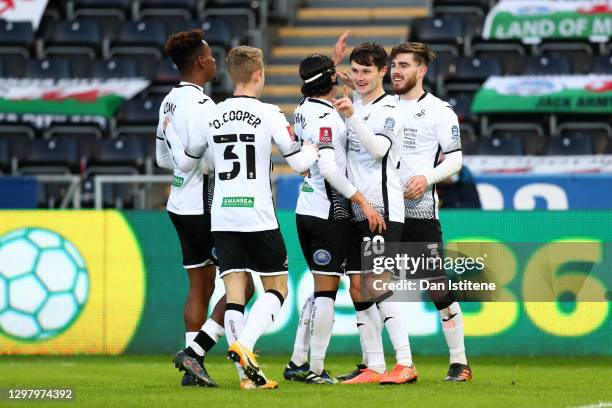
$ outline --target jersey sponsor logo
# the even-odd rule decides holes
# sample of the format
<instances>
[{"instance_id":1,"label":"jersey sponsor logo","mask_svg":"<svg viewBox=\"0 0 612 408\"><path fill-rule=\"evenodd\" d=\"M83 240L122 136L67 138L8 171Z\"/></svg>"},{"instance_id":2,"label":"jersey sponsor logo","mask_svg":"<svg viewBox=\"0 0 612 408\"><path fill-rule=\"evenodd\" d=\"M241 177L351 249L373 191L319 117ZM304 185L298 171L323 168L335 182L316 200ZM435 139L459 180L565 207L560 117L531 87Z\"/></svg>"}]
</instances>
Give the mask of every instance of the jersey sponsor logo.
<instances>
[{"instance_id":1,"label":"jersey sponsor logo","mask_svg":"<svg viewBox=\"0 0 612 408\"><path fill-rule=\"evenodd\" d=\"M184 178L179 176L174 176L172 182L172 186L176 187L180 187L183 186L184 180Z\"/></svg>"},{"instance_id":2,"label":"jersey sponsor logo","mask_svg":"<svg viewBox=\"0 0 612 408\"><path fill-rule=\"evenodd\" d=\"M241 197L224 197L222 202L221 207L239 207L254 208L254 197Z\"/></svg>"},{"instance_id":3,"label":"jersey sponsor logo","mask_svg":"<svg viewBox=\"0 0 612 408\"><path fill-rule=\"evenodd\" d=\"M453 125L451 129L452 138L455 140L458 140L460 137L459 127L455 125Z\"/></svg>"},{"instance_id":4,"label":"jersey sponsor logo","mask_svg":"<svg viewBox=\"0 0 612 408\"><path fill-rule=\"evenodd\" d=\"M307 183L309 182L304 181L301 191L306 192L312 192L314 191L312 187Z\"/></svg>"},{"instance_id":5,"label":"jersey sponsor logo","mask_svg":"<svg viewBox=\"0 0 612 408\"><path fill-rule=\"evenodd\" d=\"M332 131L330 127L322 127L321 129L320 127L319 142L322 143L332 143Z\"/></svg>"},{"instance_id":6,"label":"jersey sponsor logo","mask_svg":"<svg viewBox=\"0 0 612 408\"><path fill-rule=\"evenodd\" d=\"M395 121L394 119L389 117L390 118L386 118L384 124L384 128L393 130L392 129L395 127Z\"/></svg>"},{"instance_id":7,"label":"jersey sponsor logo","mask_svg":"<svg viewBox=\"0 0 612 408\"><path fill-rule=\"evenodd\" d=\"M320 266L324 266L329 264L331 261L331 254L328 250L322 249L317 249L313 254L313 259L315 263L316 264Z\"/></svg>"}]
</instances>

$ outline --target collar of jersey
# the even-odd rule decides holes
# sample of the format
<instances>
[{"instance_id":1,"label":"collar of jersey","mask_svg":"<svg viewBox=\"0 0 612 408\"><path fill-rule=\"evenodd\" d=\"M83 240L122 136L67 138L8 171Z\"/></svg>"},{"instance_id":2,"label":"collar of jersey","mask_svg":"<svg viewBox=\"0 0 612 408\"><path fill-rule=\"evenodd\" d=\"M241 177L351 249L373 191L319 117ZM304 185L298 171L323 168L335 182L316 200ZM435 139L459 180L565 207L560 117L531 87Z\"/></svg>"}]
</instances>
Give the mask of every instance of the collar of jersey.
<instances>
[{"instance_id":1,"label":"collar of jersey","mask_svg":"<svg viewBox=\"0 0 612 408\"><path fill-rule=\"evenodd\" d=\"M179 86L178 84L177 88L188 86L191 86L196 88L201 92L203 92L203 88L200 86L190 82L184 81L180 81Z\"/></svg>"},{"instance_id":2,"label":"collar of jersey","mask_svg":"<svg viewBox=\"0 0 612 408\"><path fill-rule=\"evenodd\" d=\"M243 95L232 95L228 97L228 99L231 98L248 98L255 99L257 99L255 100L259 99L253 96Z\"/></svg>"},{"instance_id":3,"label":"collar of jersey","mask_svg":"<svg viewBox=\"0 0 612 408\"><path fill-rule=\"evenodd\" d=\"M375 104L381 100L386 96L387 96L387 94L386 92L384 93L371 102L365 105L371 105Z\"/></svg>"},{"instance_id":4,"label":"collar of jersey","mask_svg":"<svg viewBox=\"0 0 612 408\"><path fill-rule=\"evenodd\" d=\"M321 99L309 97L308 100L310 102L322 104L328 107L333 109L333 105L326 101Z\"/></svg>"}]
</instances>

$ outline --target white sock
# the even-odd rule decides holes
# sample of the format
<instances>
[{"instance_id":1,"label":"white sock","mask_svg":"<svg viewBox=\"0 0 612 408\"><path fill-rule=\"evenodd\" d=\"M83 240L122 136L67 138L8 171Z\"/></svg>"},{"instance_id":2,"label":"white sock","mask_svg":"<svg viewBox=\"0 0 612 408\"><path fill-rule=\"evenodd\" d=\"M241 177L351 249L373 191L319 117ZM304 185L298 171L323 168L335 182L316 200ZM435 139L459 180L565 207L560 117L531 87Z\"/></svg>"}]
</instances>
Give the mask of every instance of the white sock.
<instances>
[{"instance_id":1,"label":"white sock","mask_svg":"<svg viewBox=\"0 0 612 408\"><path fill-rule=\"evenodd\" d=\"M199 332L185 332L185 348L189 347L194 340L198 333Z\"/></svg>"},{"instance_id":2,"label":"white sock","mask_svg":"<svg viewBox=\"0 0 612 408\"><path fill-rule=\"evenodd\" d=\"M362 344L363 350L365 354L367 362L367 367L379 373L383 373L387 370L384 358L384 352L381 333L382 327L380 316L376 305L373 304L365 310L357 311L357 324Z\"/></svg>"},{"instance_id":3,"label":"white sock","mask_svg":"<svg viewBox=\"0 0 612 408\"><path fill-rule=\"evenodd\" d=\"M449 349L450 357L450 363L458 363L467 365L467 358L465 353L464 336L464 324L461 309L459 303L454 302L447 308L439 311L443 332Z\"/></svg>"},{"instance_id":4,"label":"white sock","mask_svg":"<svg viewBox=\"0 0 612 408\"><path fill-rule=\"evenodd\" d=\"M226 328L228 328L225 332L226 338L229 346L235 342L242 331L245 323L244 313L236 310L226 310L224 316L224 324ZM246 378L244 371L239 363L235 363L238 374L240 379Z\"/></svg>"},{"instance_id":5,"label":"white sock","mask_svg":"<svg viewBox=\"0 0 612 408\"><path fill-rule=\"evenodd\" d=\"M225 332L224 327L218 324L214 319L208 318L202 326L201 331L203 331L209 335L209 337L215 341L215 343L218 342L219 338L223 336Z\"/></svg>"},{"instance_id":6,"label":"white sock","mask_svg":"<svg viewBox=\"0 0 612 408\"><path fill-rule=\"evenodd\" d=\"M334 322L334 298L320 296L315 298L315 302L312 313L312 318L310 346L310 370L319 376L324 368L324 360L327 348L329 344Z\"/></svg>"},{"instance_id":7,"label":"white sock","mask_svg":"<svg viewBox=\"0 0 612 408\"><path fill-rule=\"evenodd\" d=\"M249 350L253 350L256 343L259 338L269 327L273 323L275 315L279 312L282 306L281 300L277 295L272 292L266 292L257 299L252 308L241 334L239 336L238 341Z\"/></svg>"},{"instance_id":8,"label":"white sock","mask_svg":"<svg viewBox=\"0 0 612 408\"><path fill-rule=\"evenodd\" d=\"M300 366L307 362L310 340L310 326L312 310L315 302L314 294L311 294L306 300L303 305L298 324L292 357L291 360L294 364Z\"/></svg>"},{"instance_id":9,"label":"white sock","mask_svg":"<svg viewBox=\"0 0 612 408\"><path fill-rule=\"evenodd\" d=\"M410 345L409 340L408 325L400 304L396 302L384 301L378 304L378 306L384 324L395 351L397 364L408 367L413 365Z\"/></svg>"}]
</instances>

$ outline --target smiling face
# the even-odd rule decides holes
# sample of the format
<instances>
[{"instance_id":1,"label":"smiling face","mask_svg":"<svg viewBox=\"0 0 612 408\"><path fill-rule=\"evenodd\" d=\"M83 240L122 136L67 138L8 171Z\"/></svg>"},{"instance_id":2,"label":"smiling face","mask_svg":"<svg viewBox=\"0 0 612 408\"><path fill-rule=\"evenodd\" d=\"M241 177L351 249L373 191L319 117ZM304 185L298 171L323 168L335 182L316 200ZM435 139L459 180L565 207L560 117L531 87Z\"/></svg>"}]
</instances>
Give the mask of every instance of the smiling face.
<instances>
[{"instance_id":1,"label":"smiling face","mask_svg":"<svg viewBox=\"0 0 612 408\"><path fill-rule=\"evenodd\" d=\"M423 79L427 71L427 67L426 66L415 61L413 53L402 53L396 55L391 62L391 79L394 93L398 95L402 95L407 93L411 90L418 84L422 84Z\"/></svg>"},{"instance_id":2,"label":"smiling face","mask_svg":"<svg viewBox=\"0 0 612 408\"><path fill-rule=\"evenodd\" d=\"M351 63L351 78L355 84L356 90L360 95L367 95L375 91L382 86L383 78L387 71L387 67L383 67L380 71L375 65L362 65L353 60Z\"/></svg>"}]
</instances>

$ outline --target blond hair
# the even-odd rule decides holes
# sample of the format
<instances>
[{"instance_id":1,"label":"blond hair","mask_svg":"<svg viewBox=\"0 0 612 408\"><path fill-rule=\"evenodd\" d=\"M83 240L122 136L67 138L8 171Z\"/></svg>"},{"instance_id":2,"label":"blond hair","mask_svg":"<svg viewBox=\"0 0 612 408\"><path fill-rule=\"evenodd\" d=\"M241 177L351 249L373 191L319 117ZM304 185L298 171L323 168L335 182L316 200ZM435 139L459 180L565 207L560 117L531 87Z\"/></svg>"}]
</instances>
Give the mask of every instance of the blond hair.
<instances>
[{"instance_id":1,"label":"blond hair","mask_svg":"<svg viewBox=\"0 0 612 408\"><path fill-rule=\"evenodd\" d=\"M232 81L236 84L242 84L249 83L254 73L259 70L263 70L264 65L263 60L263 53L261 49L247 46L237 46L229 51L227 58L228 71Z\"/></svg>"}]
</instances>

